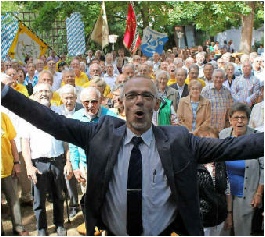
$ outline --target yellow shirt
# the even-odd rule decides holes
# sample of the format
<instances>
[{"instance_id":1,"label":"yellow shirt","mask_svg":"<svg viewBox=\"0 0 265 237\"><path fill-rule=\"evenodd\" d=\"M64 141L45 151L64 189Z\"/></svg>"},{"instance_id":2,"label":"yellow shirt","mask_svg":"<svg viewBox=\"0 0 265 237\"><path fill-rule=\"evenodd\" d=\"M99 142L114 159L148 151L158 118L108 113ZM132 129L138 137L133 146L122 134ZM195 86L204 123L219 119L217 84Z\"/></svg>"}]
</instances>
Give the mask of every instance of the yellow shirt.
<instances>
[{"instance_id":1,"label":"yellow shirt","mask_svg":"<svg viewBox=\"0 0 265 237\"><path fill-rule=\"evenodd\" d=\"M1 112L1 178L5 178L11 175L14 164L14 158L12 154L10 141L14 139L16 136L16 132L14 127L11 121L7 115Z\"/></svg>"},{"instance_id":2,"label":"yellow shirt","mask_svg":"<svg viewBox=\"0 0 265 237\"><path fill-rule=\"evenodd\" d=\"M58 106L62 104L61 98L58 92L54 91L53 94L53 95L51 99L51 105Z\"/></svg>"},{"instance_id":3,"label":"yellow shirt","mask_svg":"<svg viewBox=\"0 0 265 237\"><path fill-rule=\"evenodd\" d=\"M172 78L168 80L167 86L169 86L175 83L176 83L176 79L174 78Z\"/></svg>"},{"instance_id":4,"label":"yellow shirt","mask_svg":"<svg viewBox=\"0 0 265 237\"><path fill-rule=\"evenodd\" d=\"M202 85L202 87L205 87L206 85L205 81L203 79L197 78L197 79ZM185 81L186 84L189 84L190 80L189 78L186 78Z\"/></svg>"},{"instance_id":5,"label":"yellow shirt","mask_svg":"<svg viewBox=\"0 0 265 237\"><path fill-rule=\"evenodd\" d=\"M84 72L80 72L80 76L78 77L77 75L75 78L75 85L77 86L84 87L83 85L89 81L88 77L87 76Z\"/></svg>"},{"instance_id":6,"label":"yellow shirt","mask_svg":"<svg viewBox=\"0 0 265 237\"><path fill-rule=\"evenodd\" d=\"M111 90L109 86L110 85L106 85L103 95L103 97L112 98L111 91ZM90 81L89 81L82 86L85 88L90 86Z\"/></svg>"},{"instance_id":7,"label":"yellow shirt","mask_svg":"<svg viewBox=\"0 0 265 237\"><path fill-rule=\"evenodd\" d=\"M16 83L18 84L14 87L12 88L24 95L28 97L29 97L29 96L26 86L23 85L19 83Z\"/></svg>"}]
</instances>

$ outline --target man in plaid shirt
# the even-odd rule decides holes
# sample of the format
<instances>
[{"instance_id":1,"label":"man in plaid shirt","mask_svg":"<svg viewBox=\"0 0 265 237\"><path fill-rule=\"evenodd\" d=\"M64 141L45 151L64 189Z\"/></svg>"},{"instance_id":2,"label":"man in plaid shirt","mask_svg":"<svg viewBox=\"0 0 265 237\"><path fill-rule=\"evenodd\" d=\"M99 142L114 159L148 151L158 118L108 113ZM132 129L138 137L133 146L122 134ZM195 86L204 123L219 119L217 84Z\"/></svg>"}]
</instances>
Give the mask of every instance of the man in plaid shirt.
<instances>
[{"instance_id":1,"label":"man in plaid shirt","mask_svg":"<svg viewBox=\"0 0 265 237\"><path fill-rule=\"evenodd\" d=\"M225 74L224 70L220 69L215 69L212 76L213 80L213 83L208 84L207 86L202 89L201 95L211 101L211 126L216 127L219 131L229 126L230 125L226 124L228 121L228 111L231 106L232 106L233 102L232 96L230 91L222 84L224 82L225 78Z\"/></svg>"}]
</instances>

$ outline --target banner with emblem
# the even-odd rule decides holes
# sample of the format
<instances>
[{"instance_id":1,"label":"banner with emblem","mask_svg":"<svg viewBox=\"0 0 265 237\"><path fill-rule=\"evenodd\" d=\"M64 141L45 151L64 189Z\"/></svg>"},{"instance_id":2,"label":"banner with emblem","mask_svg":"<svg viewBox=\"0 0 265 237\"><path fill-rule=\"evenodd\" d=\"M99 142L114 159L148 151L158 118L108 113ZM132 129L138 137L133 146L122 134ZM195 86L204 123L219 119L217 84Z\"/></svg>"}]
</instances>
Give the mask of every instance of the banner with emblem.
<instances>
[{"instance_id":1,"label":"banner with emblem","mask_svg":"<svg viewBox=\"0 0 265 237\"><path fill-rule=\"evenodd\" d=\"M153 53L157 52L158 54L162 54L165 43L169 40L168 39L167 33L161 33L151 29L152 28L148 26L144 29L143 33L143 37L142 40L141 49L143 54L148 57L152 57L153 55Z\"/></svg>"},{"instance_id":2,"label":"banner with emblem","mask_svg":"<svg viewBox=\"0 0 265 237\"><path fill-rule=\"evenodd\" d=\"M86 48L85 41L84 24L81 18L81 14L79 12L75 12L70 15L70 17L66 19L67 40L68 53L70 56L83 55L85 52Z\"/></svg>"},{"instance_id":3,"label":"banner with emblem","mask_svg":"<svg viewBox=\"0 0 265 237\"><path fill-rule=\"evenodd\" d=\"M39 58L40 56L45 54L48 48L48 45L42 40L30 29L24 24L20 21L19 22L19 28L15 37L12 43L8 52L11 58L14 58L20 61L24 62L26 56L31 56L34 58Z\"/></svg>"}]
</instances>

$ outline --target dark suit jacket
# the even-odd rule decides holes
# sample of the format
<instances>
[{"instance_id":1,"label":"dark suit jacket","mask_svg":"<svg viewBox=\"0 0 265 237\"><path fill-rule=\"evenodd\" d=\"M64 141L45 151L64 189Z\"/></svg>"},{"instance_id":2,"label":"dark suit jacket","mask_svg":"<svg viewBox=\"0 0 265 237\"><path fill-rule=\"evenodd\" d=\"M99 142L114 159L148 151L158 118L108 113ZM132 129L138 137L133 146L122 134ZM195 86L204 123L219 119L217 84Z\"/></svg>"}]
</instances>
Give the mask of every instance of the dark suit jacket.
<instances>
[{"instance_id":1,"label":"dark suit jacket","mask_svg":"<svg viewBox=\"0 0 265 237\"><path fill-rule=\"evenodd\" d=\"M184 97L188 96L189 94L188 86L185 82L184 88L182 93L181 98ZM175 84L172 84L169 86L175 89L178 90L178 86L177 83L173 83Z\"/></svg>"},{"instance_id":2,"label":"dark suit jacket","mask_svg":"<svg viewBox=\"0 0 265 237\"><path fill-rule=\"evenodd\" d=\"M153 132L156 140L156 144L167 179L172 192L172 197L176 204L177 208L177 224L182 234L189 235L203 235L202 228L199 212L199 205L197 185L197 167L198 163L208 163L212 161L227 160L244 159L263 156L264 150L264 137L263 133L253 134L236 138L229 137L223 140L208 138L202 138L194 136L184 127L180 126L153 126ZM72 143L84 149L89 158L87 161L87 192L85 198L85 215L87 231L87 235L93 235L95 225L100 225L101 215L101 210L109 184L113 174L113 168L116 162L123 137L126 131L126 125L124 120L108 116L103 116L98 123L85 123L56 114L52 111L44 106L34 101L28 99L23 95L10 88L2 100L2 105L6 107L39 128L61 140ZM104 149L101 148L104 143Z\"/></svg>"}]
</instances>

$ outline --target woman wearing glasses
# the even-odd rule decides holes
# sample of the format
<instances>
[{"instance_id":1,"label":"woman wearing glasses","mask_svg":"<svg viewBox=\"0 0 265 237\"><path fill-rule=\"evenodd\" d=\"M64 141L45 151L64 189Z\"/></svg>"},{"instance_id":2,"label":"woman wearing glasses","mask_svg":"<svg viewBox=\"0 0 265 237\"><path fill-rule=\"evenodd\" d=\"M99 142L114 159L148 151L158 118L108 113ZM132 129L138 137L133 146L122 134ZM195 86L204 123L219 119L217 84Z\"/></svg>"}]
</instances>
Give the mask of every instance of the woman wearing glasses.
<instances>
[{"instance_id":1,"label":"woman wearing glasses","mask_svg":"<svg viewBox=\"0 0 265 237\"><path fill-rule=\"evenodd\" d=\"M248 160L226 161L228 176L231 187L231 192L233 199L232 203L233 223L234 232L236 236L241 235L245 236L251 234L252 221L254 213L254 210L262 205L264 186L264 178L263 171L264 159L262 156L261 158ZM231 108L229 115L229 120L231 127L222 130L219 135L219 138L223 139L230 136L237 137L249 134L255 133L256 131L248 126L251 111L248 105L241 103L235 103Z\"/></svg>"}]
</instances>

